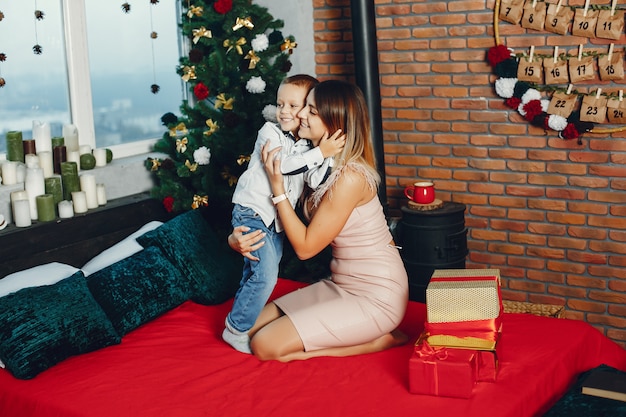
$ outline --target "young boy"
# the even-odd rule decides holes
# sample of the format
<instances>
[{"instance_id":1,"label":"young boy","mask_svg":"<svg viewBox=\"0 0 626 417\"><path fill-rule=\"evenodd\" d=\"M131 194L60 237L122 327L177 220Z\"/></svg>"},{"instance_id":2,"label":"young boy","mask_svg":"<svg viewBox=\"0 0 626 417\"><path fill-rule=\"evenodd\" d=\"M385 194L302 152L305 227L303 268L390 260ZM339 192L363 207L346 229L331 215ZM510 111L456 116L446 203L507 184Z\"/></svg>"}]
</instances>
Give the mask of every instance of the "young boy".
<instances>
[{"instance_id":1,"label":"young boy","mask_svg":"<svg viewBox=\"0 0 626 417\"><path fill-rule=\"evenodd\" d=\"M277 92L277 115L278 124L267 122L259 131L247 170L239 178L232 200L234 204L232 216L232 227L245 225L251 230L262 230L265 234L264 244L256 252L252 258L244 257L243 275L230 312L226 318L222 338L239 352L250 353L248 333L268 299L277 281L280 260L282 256L284 234L274 206L280 200L287 198L294 207L303 191L305 182L314 189L326 179L332 165L332 156L336 155L344 145L337 144L341 141L322 141L316 147L308 139L296 139L300 124L298 113L303 107L308 93L318 82L315 78L302 74L288 77L282 81ZM271 188L261 160L261 150L268 140L271 144L271 149L281 145L281 170L285 176L285 186L287 193L276 198L271 195Z\"/></svg>"}]
</instances>

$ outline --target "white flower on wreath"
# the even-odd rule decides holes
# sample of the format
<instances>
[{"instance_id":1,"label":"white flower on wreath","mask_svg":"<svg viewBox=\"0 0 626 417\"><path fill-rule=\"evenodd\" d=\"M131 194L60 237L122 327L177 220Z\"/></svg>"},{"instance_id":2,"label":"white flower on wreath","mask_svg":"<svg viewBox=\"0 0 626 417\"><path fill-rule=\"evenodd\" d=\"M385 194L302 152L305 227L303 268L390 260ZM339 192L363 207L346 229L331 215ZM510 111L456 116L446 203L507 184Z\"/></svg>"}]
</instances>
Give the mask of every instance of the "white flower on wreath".
<instances>
[{"instance_id":1,"label":"white flower on wreath","mask_svg":"<svg viewBox=\"0 0 626 417\"><path fill-rule=\"evenodd\" d=\"M208 165L210 161L211 154L209 149L207 147L203 146L193 152L193 157L195 161L199 165Z\"/></svg>"},{"instance_id":2,"label":"white flower on wreath","mask_svg":"<svg viewBox=\"0 0 626 417\"><path fill-rule=\"evenodd\" d=\"M266 83L262 78L257 76L254 76L250 78L246 84L246 90L251 93L254 94L259 94L264 92L266 87Z\"/></svg>"},{"instance_id":3,"label":"white flower on wreath","mask_svg":"<svg viewBox=\"0 0 626 417\"><path fill-rule=\"evenodd\" d=\"M268 104L263 108L262 113L263 116L266 121L275 123L278 121L277 118L277 109L276 105L270 104Z\"/></svg>"},{"instance_id":4,"label":"white flower on wreath","mask_svg":"<svg viewBox=\"0 0 626 417\"><path fill-rule=\"evenodd\" d=\"M264 51L268 48L269 44L269 40L266 34L257 34L253 40L251 42L252 49L256 52L260 52Z\"/></svg>"}]
</instances>

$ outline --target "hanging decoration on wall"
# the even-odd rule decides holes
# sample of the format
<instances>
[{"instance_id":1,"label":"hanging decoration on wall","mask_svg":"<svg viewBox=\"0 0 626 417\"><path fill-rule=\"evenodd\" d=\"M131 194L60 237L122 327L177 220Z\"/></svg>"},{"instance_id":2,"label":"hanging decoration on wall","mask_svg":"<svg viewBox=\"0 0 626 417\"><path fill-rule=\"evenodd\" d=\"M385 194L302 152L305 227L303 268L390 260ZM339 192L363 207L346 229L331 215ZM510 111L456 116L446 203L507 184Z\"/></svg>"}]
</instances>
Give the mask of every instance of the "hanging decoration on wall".
<instances>
[{"instance_id":1,"label":"hanging decoration on wall","mask_svg":"<svg viewBox=\"0 0 626 417\"><path fill-rule=\"evenodd\" d=\"M123 12L127 14L128 13L130 13L131 9L131 5L129 3L125 2L126 3L123 3L121 7Z\"/></svg>"},{"instance_id":2,"label":"hanging decoration on wall","mask_svg":"<svg viewBox=\"0 0 626 417\"><path fill-rule=\"evenodd\" d=\"M43 47L39 44L38 39L37 26L37 22L43 20L45 16L44 12L38 9L37 5L37 1L35 0L35 10L34 14L35 18L35 44L32 49L34 54L39 55L43 54Z\"/></svg>"},{"instance_id":3,"label":"hanging decoration on wall","mask_svg":"<svg viewBox=\"0 0 626 417\"><path fill-rule=\"evenodd\" d=\"M152 93L156 94L160 91L160 87L157 83L156 76L155 49L155 42L158 37L158 35L154 28L153 12L152 7L150 7L150 23L151 31L150 36L152 41L151 42L152 65L153 67L153 83L150 88ZM159 0L150 0L151 6L153 6L158 4Z\"/></svg>"},{"instance_id":4,"label":"hanging decoration on wall","mask_svg":"<svg viewBox=\"0 0 626 417\"><path fill-rule=\"evenodd\" d=\"M597 128L598 123L626 123L626 106L622 90L602 92L602 88L594 88L588 83L594 80L604 82L624 81L624 50L616 51L612 42L606 53L603 45L593 45L586 50L583 44L579 45L577 54L559 52L559 47L555 46L552 54L535 54L534 46L530 46L530 53L517 53L511 48L506 47L499 37L499 20L519 25L528 30L545 31L567 36L570 26L573 35L591 38L618 39L623 29L624 10L616 10L616 0L609 6L590 6L587 0L584 7L562 5L562 0L548 4L541 1L496 0L493 18L495 45L487 51L487 60L497 78L493 84L497 95L505 100L505 104L516 111L534 126L557 132L560 137L565 140L578 139L578 143L582 145L581 136L585 133L610 133L626 130L626 126L610 128ZM575 90L574 83L585 82L586 91ZM579 29L591 27L595 28L582 34ZM607 24L600 24L600 19Z\"/></svg>"},{"instance_id":5,"label":"hanging decoration on wall","mask_svg":"<svg viewBox=\"0 0 626 417\"><path fill-rule=\"evenodd\" d=\"M4 87L6 85L6 81L5 80L2 76L2 65L0 65L0 88ZM7 57L5 53L1 52L0 53L0 64L6 61ZM1 16L1 11L0 14Z\"/></svg>"}]
</instances>

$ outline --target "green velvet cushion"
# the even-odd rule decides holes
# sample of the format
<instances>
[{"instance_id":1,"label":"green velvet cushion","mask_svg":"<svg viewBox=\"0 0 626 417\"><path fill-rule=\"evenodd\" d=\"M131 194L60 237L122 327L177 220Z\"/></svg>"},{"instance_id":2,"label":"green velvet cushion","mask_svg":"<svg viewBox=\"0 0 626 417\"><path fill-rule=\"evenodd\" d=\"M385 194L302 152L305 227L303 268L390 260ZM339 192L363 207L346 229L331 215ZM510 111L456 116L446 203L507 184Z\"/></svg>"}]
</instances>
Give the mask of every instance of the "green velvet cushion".
<instances>
[{"instance_id":1,"label":"green velvet cushion","mask_svg":"<svg viewBox=\"0 0 626 417\"><path fill-rule=\"evenodd\" d=\"M145 248L137 253L100 270L88 276L87 281L88 286L95 299L106 313L119 335L123 336L132 330L181 304L189 298L190 293L188 281L184 279L178 268L174 267L158 247Z\"/></svg>"},{"instance_id":2,"label":"green velvet cushion","mask_svg":"<svg viewBox=\"0 0 626 417\"><path fill-rule=\"evenodd\" d=\"M155 246L160 247L169 258L190 280L192 289L191 300L204 305L218 304L233 296L236 292L241 275L241 268L231 261L232 257L226 251L226 242L220 242L213 230L202 216L200 210L191 210L175 217L157 228L138 237L136 241L145 247Z\"/></svg>"},{"instance_id":3,"label":"green velvet cushion","mask_svg":"<svg viewBox=\"0 0 626 417\"><path fill-rule=\"evenodd\" d=\"M51 285L26 288L0 298L0 358L8 369L16 378L25 379L33 378L41 372L73 355L81 354L119 343L120 339L106 315L89 291L83 274L79 271L70 277Z\"/></svg>"}]
</instances>

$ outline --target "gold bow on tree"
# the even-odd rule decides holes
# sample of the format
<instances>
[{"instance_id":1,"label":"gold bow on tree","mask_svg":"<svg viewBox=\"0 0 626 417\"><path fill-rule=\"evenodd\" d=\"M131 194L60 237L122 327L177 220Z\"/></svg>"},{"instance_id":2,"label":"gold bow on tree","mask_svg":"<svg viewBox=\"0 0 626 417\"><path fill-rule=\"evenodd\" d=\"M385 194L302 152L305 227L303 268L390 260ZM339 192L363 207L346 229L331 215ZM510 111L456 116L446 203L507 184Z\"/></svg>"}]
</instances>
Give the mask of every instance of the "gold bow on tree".
<instances>
[{"instance_id":1,"label":"gold bow on tree","mask_svg":"<svg viewBox=\"0 0 626 417\"><path fill-rule=\"evenodd\" d=\"M216 98L215 105L213 106L217 109L218 109L222 107L226 110L232 110L233 106L234 98L232 98L226 99L225 93L220 93Z\"/></svg>"},{"instance_id":2,"label":"gold bow on tree","mask_svg":"<svg viewBox=\"0 0 626 417\"><path fill-rule=\"evenodd\" d=\"M192 79L196 79L195 68L195 66L184 66L183 69L183 75L181 78L186 82L187 82Z\"/></svg>"},{"instance_id":3,"label":"gold bow on tree","mask_svg":"<svg viewBox=\"0 0 626 417\"><path fill-rule=\"evenodd\" d=\"M160 159L154 158L152 160L151 158L152 168L151 166L151 171L157 171L161 165Z\"/></svg>"},{"instance_id":4,"label":"gold bow on tree","mask_svg":"<svg viewBox=\"0 0 626 417\"><path fill-rule=\"evenodd\" d=\"M237 17L236 19L236 23L232 28L233 31L237 31L239 29L243 27L245 27L251 30L254 28L254 24L251 22L250 17L244 18Z\"/></svg>"},{"instance_id":5,"label":"gold bow on tree","mask_svg":"<svg viewBox=\"0 0 626 417\"><path fill-rule=\"evenodd\" d=\"M182 122L177 125L169 129L169 133L170 137L174 137L177 136L177 132L180 132L182 136L187 135L188 131L184 123Z\"/></svg>"},{"instance_id":6,"label":"gold bow on tree","mask_svg":"<svg viewBox=\"0 0 626 417\"><path fill-rule=\"evenodd\" d=\"M193 43L195 44L203 37L210 38L208 39L212 38L212 33L209 29L208 31L204 26L202 26L198 29L194 29L193 28L192 33L194 37L193 39Z\"/></svg>"},{"instance_id":7,"label":"gold bow on tree","mask_svg":"<svg viewBox=\"0 0 626 417\"><path fill-rule=\"evenodd\" d=\"M230 173L227 167L226 167L224 171L222 173L222 178L223 178L228 181L229 186L231 186L231 187L237 184L237 182L238 178Z\"/></svg>"},{"instance_id":8,"label":"gold bow on tree","mask_svg":"<svg viewBox=\"0 0 626 417\"><path fill-rule=\"evenodd\" d=\"M176 140L176 148L177 152L182 153L184 153L187 149L188 140L185 136L185 138Z\"/></svg>"},{"instance_id":9,"label":"gold bow on tree","mask_svg":"<svg viewBox=\"0 0 626 417\"><path fill-rule=\"evenodd\" d=\"M259 62L261 58L257 56L253 50L250 50L244 59L250 59L250 63L249 64L248 69L253 69L255 68L257 63Z\"/></svg>"},{"instance_id":10,"label":"gold bow on tree","mask_svg":"<svg viewBox=\"0 0 626 417\"><path fill-rule=\"evenodd\" d=\"M190 19L191 18L194 16L199 17L203 15L203 7L199 6L195 7L197 6L191 5L187 13L187 15Z\"/></svg>"},{"instance_id":11,"label":"gold bow on tree","mask_svg":"<svg viewBox=\"0 0 626 417\"><path fill-rule=\"evenodd\" d=\"M213 134L218 128L218 124L211 119L207 119L205 123L209 129L210 130L205 131L204 134L204 135L209 136Z\"/></svg>"},{"instance_id":12,"label":"gold bow on tree","mask_svg":"<svg viewBox=\"0 0 626 417\"><path fill-rule=\"evenodd\" d=\"M293 53L293 49L297 47L297 43L289 39L285 39L285 40L281 46L281 51L285 51L287 50L289 54L292 54Z\"/></svg>"},{"instance_id":13,"label":"gold bow on tree","mask_svg":"<svg viewBox=\"0 0 626 417\"><path fill-rule=\"evenodd\" d=\"M249 162L251 158L248 154L248 156L244 155L240 155L238 159L237 160L237 164L241 166L242 165L245 163Z\"/></svg>"},{"instance_id":14,"label":"gold bow on tree","mask_svg":"<svg viewBox=\"0 0 626 417\"><path fill-rule=\"evenodd\" d=\"M201 206L208 206L208 196L202 196L194 195L192 204L191 205L192 209L197 209Z\"/></svg>"},{"instance_id":15,"label":"gold bow on tree","mask_svg":"<svg viewBox=\"0 0 626 417\"><path fill-rule=\"evenodd\" d=\"M228 48L226 52L226 53L230 52L231 49L235 48L239 55L243 55L243 51L241 47L242 45L246 44L246 40L244 37L240 37L237 41L233 43L231 40L227 39L223 41L223 47Z\"/></svg>"},{"instance_id":16,"label":"gold bow on tree","mask_svg":"<svg viewBox=\"0 0 626 417\"><path fill-rule=\"evenodd\" d=\"M190 172L194 172L196 171L198 167L198 163L191 164L189 160L186 160L185 165L189 170Z\"/></svg>"}]
</instances>

